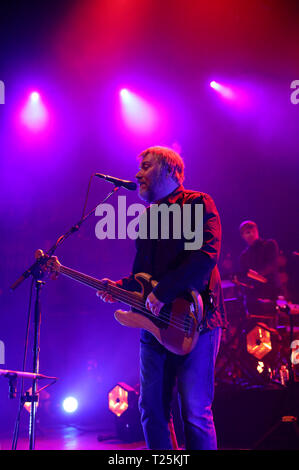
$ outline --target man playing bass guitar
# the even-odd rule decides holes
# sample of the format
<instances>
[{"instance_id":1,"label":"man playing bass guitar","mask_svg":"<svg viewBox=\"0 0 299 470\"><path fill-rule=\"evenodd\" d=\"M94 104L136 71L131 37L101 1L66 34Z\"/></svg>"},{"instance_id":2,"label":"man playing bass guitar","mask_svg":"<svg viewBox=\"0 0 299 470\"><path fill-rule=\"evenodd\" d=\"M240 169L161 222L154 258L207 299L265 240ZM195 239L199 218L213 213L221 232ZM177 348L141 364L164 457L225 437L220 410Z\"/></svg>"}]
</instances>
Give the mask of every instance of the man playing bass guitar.
<instances>
[{"instance_id":1,"label":"man playing bass guitar","mask_svg":"<svg viewBox=\"0 0 299 470\"><path fill-rule=\"evenodd\" d=\"M221 337L221 331L227 324L220 279L217 263L219 258L221 241L221 227L219 215L213 200L208 194L185 189L183 185L184 175L184 164L180 155L171 149L164 147L150 147L139 155L140 166L136 177L138 181L140 198L150 204L170 206L177 203L182 209L188 203L193 210L198 203L203 207L203 234L201 248L186 249L186 239L174 237L136 238L136 254L131 275L116 282L106 279L112 286L120 287L129 291L139 291L140 287L134 275L138 273L148 273L157 282L146 298L145 304L148 310L158 319L164 305L168 304L188 290L195 289L201 294L204 306L204 314L196 344L192 351L186 354L176 354L163 346L147 329L141 329L140 354L140 398L139 403L142 424L148 449L172 449L168 423L170 418L172 394L176 383L178 391L182 418L184 426L185 444L186 449L200 449L209 450L218 449L212 411L212 404L214 393L214 379L215 363ZM107 302L112 302L116 299L105 290L98 290L98 297Z\"/></svg>"}]
</instances>

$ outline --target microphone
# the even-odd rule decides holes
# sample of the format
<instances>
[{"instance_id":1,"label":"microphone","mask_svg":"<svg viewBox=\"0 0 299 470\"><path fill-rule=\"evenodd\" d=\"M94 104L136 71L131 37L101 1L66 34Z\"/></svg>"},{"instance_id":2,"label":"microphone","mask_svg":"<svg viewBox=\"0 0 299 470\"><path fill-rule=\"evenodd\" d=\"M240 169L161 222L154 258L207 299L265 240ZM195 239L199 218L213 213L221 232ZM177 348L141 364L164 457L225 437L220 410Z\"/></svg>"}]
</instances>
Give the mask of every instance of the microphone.
<instances>
[{"instance_id":1,"label":"microphone","mask_svg":"<svg viewBox=\"0 0 299 470\"><path fill-rule=\"evenodd\" d=\"M107 175L106 175L99 173L95 173L95 176L106 180L110 182L119 187L123 187L127 189L128 190L136 190L137 188L137 184L133 182L121 179Z\"/></svg>"}]
</instances>

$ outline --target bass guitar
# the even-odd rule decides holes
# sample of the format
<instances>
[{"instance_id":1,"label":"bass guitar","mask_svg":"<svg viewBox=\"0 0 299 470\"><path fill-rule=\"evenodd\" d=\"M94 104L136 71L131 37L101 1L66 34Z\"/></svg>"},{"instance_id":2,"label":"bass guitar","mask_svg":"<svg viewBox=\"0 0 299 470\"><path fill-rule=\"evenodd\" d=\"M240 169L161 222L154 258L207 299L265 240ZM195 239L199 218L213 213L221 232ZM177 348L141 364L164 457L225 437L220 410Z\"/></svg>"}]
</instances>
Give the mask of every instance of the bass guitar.
<instances>
[{"instance_id":1,"label":"bass guitar","mask_svg":"<svg viewBox=\"0 0 299 470\"><path fill-rule=\"evenodd\" d=\"M165 348L174 353L180 355L185 355L192 351L196 344L201 328L204 310L202 296L195 290L189 290L183 295L177 298L169 304L165 304L161 309L158 316L154 315L151 311L146 308L145 303L147 297L157 283L149 274L143 273L134 274L135 280L140 284L140 292L135 292L128 291L106 280L100 280L75 270L62 265L56 257L50 257L47 262L47 266L49 270L55 273L60 273L79 282L101 291L107 292L115 299L131 307L130 311L117 310L114 315L117 321L124 326L144 329L152 333L155 337Z\"/></svg>"}]
</instances>

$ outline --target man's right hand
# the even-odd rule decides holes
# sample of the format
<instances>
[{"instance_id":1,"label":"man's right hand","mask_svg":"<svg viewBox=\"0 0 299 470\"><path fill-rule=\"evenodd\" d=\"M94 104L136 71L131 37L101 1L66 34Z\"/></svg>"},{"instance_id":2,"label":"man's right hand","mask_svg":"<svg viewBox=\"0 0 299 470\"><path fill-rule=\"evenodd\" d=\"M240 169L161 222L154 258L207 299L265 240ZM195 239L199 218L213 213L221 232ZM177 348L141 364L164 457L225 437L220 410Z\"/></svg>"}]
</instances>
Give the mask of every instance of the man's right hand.
<instances>
[{"instance_id":1,"label":"man's right hand","mask_svg":"<svg viewBox=\"0 0 299 470\"><path fill-rule=\"evenodd\" d=\"M118 300L114 299L112 295L103 290L98 290L96 293L97 296L101 298L104 302L113 303L117 301ZM101 281L106 283L111 284L115 286L116 284L115 282L107 278L103 278Z\"/></svg>"}]
</instances>

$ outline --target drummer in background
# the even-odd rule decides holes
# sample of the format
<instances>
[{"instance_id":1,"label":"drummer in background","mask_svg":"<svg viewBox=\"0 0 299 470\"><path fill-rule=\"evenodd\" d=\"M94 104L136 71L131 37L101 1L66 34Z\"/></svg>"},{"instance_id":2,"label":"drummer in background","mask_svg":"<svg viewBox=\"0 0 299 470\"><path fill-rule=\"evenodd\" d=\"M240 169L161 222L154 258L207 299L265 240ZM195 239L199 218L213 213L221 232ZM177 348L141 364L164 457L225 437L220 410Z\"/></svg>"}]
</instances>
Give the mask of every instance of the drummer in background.
<instances>
[{"instance_id":1,"label":"drummer in background","mask_svg":"<svg viewBox=\"0 0 299 470\"><path fill-rule=\"evenodd\" d=\"M279 247L276 241L272 239L266 240L260 237L257 225L254 221L247 220L242 222L239 228L241 236L247 245L246 249L241 253L240 260L240 266L243 279L251 280L252 289L248 289L247 300L248 312L252 309L256 312L258 307L261 303L258 299L275 301L281 293L281 287L278 270Z\"/></svg>"}]
</instances>

